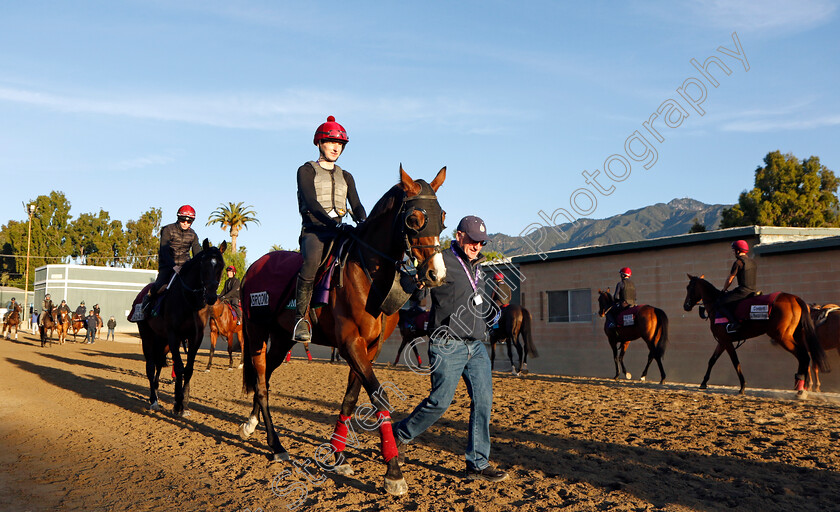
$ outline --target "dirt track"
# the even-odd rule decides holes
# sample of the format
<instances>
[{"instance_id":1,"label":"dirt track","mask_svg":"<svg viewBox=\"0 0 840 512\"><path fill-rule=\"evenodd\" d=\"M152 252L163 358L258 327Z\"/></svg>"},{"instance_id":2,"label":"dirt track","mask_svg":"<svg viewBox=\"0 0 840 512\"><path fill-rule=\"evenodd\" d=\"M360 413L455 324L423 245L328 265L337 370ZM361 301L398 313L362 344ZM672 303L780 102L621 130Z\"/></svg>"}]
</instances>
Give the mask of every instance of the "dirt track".
<instances>
[{"instance_id":1,"label":"dirt track","mask_svg":"<svg viewBox=\"0 0 840 512\"><path fill-rule=\"evenodd\" d=\"M241 370L225 370L226 357L220 357L211 373L198 372L193 381L190 418L182 419L171 416L171 384L168 378L161 385L167 412L153 413L147 410L148 385L138 342L98 342L93 345L70 344L42 349L34 340L24 336L19 342L0 340L0 439L0 510L191 510L280 511L308 490L296 511L355 510L628 510L836 510L840 501L840 399L835 395L813 395L807 400L795 400L792 392L749 390L746 398L725 387L699 392L695 384L662 386L634 382L532 375L522 380L498 373L494 380L493 461L511 472L511 480L495 485L466 481L461 477L469 403L462 384L449 412L409 450L403 470L411 491L405 497L389 497L381 488L384 471L378 453L378 434L361 432L362 449L350 454L357 473L350 478L323 472L324 482L312 486L288 464L268 463L262 427L246 442L236 432L250 409L250 398L241 397ZM347 366L295 359L278 371L272 382L272 410L286 448L299 461L331 436L347 375ZM380 380L394 382L406 395L404 402L393 396L398 420L428 393L428 377L381 365L376 369ZM284 499L272 492L272 481L276 490L299 488ZM197 367L203 369L208 354L202 352Z\"/></svg>"}]
</instances>

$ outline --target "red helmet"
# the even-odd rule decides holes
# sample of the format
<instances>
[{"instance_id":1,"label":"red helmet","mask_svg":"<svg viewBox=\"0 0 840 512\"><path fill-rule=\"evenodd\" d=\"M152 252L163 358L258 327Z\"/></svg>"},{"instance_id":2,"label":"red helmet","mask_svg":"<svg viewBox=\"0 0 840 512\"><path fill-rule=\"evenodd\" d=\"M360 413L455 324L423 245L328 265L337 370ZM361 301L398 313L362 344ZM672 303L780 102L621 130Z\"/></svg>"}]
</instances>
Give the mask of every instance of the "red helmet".
<instances>
[{"instance_id":1,"label":"red helmet","mask_svg":"<svg viewBox=\"0 0 840 512\"><path fill-rule=\"evenodd\" d=\"M731 247L738 250L742 252L749 252L749 247L746 241L742 240L738 240L733 242L732 241Z\"/></svg>"},{"instance_id":2,"label":"red helmet","mask_svg":"<svg viewBox=\"0 0 840 512\"><path fill-rule=\"evenodd\" d=\"M229 265L226 269L226 271L234 271L232 272L236 273L236 269L235 266L231 265Z\"/></svg>"},{"instance_id":3,"label":"red helmet","mask_svg":"<svg viewBox=\"0 0 840 512\"><path fill-rule=\"evenodd\" d=\"M495 280L499 281L504 279L504 278L503 274L499 272L500 273L495 273L494 278Z\"/></svg>"},{"instance_id":4,"label":"red helmet","mask_svg":"<svg viewBox=\"0 0 840 512\"><path fill-rule=\"evenodd\" d=\"M619 270L620 274L628 276L628 277L632 275L632 272L630 268L628 267L624 267Z\"/></svg>"},{"instance_id":5,"label":"red helmet","mask_svg":"<svg viewBox=\"0 0 840 512\"><path fill-rule=\"evenodd\" d=\"M177 216L183 216L188 217L192 219L196 219L195 209L189 205L184 205L179 208L177 212Z\"/></svg>"},{"instance_id":6,"label":"red helmet","mask_svg":"<svg viewBox=\"0 0 840 512\"><path fill-rule=\"evenodd\" d=\"M314 137L314 143L315 145L324 140L328 140L337 141L345 144L350 141L343 126L336 122L334 116L328 116L327 121L319 126L316 131Z\"/></svg>"}]
</instances>

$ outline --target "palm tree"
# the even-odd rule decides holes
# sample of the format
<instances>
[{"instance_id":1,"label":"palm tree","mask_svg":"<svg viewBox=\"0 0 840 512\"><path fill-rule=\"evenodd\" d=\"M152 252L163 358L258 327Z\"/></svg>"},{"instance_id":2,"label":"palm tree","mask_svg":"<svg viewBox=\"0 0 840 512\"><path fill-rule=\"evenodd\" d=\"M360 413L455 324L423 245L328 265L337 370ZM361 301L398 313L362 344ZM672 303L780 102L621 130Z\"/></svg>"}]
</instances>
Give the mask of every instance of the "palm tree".
<instances>
[{"instance_id":1,"label":"palm tree","mask_svg":"<svg viewBox=\"0 0 840 512\"><path fill-rule=\"evenodd\" d=\"M222 205L212 212L206 225L219 224L223 231L228 229L231 237L231 249L235 254L236 250L236 243L239 232L244 226L247 230L247 224L253 222L260 225L259 220L255 217L256 213L251 205L243 206L243 202L235 203L229 202L227 206Z\"/></svg>"}]
</instances>

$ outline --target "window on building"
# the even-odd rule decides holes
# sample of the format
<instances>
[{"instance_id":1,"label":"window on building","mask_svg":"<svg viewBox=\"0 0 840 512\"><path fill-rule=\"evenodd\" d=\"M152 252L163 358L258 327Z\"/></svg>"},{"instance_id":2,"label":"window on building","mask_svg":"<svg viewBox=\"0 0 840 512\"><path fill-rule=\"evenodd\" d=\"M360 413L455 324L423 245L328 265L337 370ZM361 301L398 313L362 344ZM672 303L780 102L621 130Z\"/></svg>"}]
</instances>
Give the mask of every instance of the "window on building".
<instances>
[{"instance_id":1,"label":"window on building","mask_svg":"<svg viewBox=\"0 0 840 512\"><path fill-rule=\"evenodd\" d=\"M548 297L548 322L559 322L563 323L578 322L588 322L592 320L591 303L591 289L574 290L550 291L546 292Z\"/></svg>"}]
</instances>

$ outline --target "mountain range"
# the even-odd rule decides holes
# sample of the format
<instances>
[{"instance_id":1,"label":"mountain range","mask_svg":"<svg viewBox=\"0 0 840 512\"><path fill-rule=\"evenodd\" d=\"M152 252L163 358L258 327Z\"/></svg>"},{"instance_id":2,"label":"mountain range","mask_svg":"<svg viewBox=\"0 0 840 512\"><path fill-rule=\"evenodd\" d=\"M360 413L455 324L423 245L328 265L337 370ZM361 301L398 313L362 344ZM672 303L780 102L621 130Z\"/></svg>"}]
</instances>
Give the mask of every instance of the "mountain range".
<instances>
[{"instance_id":1,"label":"mountain range","mask_svg":"<svg viewBox=\"0 0 840 512\"><path fill-rule=\"evenodd\" d=\"M720 204L711 205L689 198L681 198L665 203L659 203L630 211L604 219L579 219L574 223L566 223L556 227L544 227L526 235L533 240L542 240L540 247L544 250L555 250L579 247L601 245L671 236L688 233L696 221L705 226L706 230L714 230L719 228L722 210L733 206ZM533 245L528 243L524 237L498 233L490 235L492 249L510 257L534 252Z\"/></svg>"}]
</instances>

